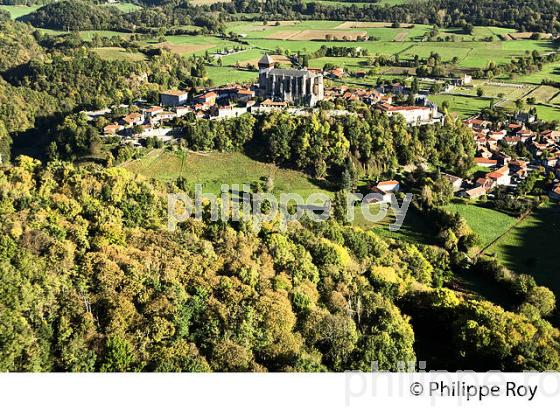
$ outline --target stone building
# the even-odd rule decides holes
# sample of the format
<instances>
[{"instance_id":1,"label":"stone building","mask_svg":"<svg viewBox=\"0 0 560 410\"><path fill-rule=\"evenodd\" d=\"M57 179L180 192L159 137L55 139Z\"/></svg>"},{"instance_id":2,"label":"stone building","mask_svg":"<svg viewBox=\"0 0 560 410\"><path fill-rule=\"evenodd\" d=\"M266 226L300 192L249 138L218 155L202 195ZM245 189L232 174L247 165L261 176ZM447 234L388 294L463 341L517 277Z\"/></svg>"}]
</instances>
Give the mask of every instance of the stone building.
<instances>
[{"instance_id":1,"label":"stone building","mask_svg":"<svg viewBox=\"0 0 560 410\"><path fill-rule=\"evenodd\" d=\"M259 81L257 95L263 98L270 99L274 101L281 101L296 105L303 105L313 107L316 103L324 98L323 75L303 69L286 69L274 68L274 61L267 53L258 61L259 71Z\"/></svg>"}]
</instances>

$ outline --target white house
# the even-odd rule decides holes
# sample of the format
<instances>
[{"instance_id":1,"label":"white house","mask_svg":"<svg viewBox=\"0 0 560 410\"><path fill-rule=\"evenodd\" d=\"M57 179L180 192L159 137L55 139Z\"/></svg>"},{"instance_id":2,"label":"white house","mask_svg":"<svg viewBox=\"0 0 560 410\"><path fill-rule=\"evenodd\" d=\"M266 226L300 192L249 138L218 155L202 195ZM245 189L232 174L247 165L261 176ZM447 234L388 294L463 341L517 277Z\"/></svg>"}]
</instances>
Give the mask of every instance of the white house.
<instances>
[{"instance_id":1,"label":"white house","mask_svg":"<svg viewBox=\"0 0 560 410\"><path fill-rule=\"evenodd\" d=\"M399 114L404 117L407 124L416 125L435 123L439 122L442 123L444 119L443 115L438 112L436 106L395 106L384 103L377 106L389 116Z\"/></svg>"},{"instance_id":2,"label":"white house","mask_svg":"<svg viewBox=\"0 0 560 410\"><path fill-rule=\"evenodd\" d=\"M444 173L442 173L442 176L450 182L453 188L453 191L456 192L460 190L463 182L463 179L459 177L452 175Z\"/></svg>"},{"instance_id":3,"label":"white house","mask_svg":"<svg viewBox=\"0 0 560 410\"><path fill-rule=\"evenodd\" d=\"M375 186L379 189L384 192L389 193L398 192L400 188L400 185L398 181L394 180L388 180L386 181L381 181Z\"/></svg>"},{"instance_id":4,"label":"white house","mask_svg":"<svg viewBox=\"0 0 560 410\"><path fill-rule=\"evenodd\" d=\"M487 173L486 178L490 179L494 181L495 181L496 186L505 185L509 185L511 182L511 178L509 174L509 166L505 166L493 172Z\"/></svg>"}]
</instances>

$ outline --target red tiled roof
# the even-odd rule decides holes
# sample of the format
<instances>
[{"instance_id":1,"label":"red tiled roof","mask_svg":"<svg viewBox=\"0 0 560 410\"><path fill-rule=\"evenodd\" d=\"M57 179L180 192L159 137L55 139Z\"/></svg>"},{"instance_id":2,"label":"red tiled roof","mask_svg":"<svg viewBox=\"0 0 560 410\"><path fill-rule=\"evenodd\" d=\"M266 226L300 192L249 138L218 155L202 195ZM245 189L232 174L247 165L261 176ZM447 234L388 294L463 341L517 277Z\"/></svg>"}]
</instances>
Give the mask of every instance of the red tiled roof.
<instances>
[{"instance_id":1,"label":"red tiled roof","mask_svg":"<svg viewBox=\"0 0 560 410\"><path fill-rule=\"evenodd\" d=\"M159 106L153 106L145 110L145 112L150 113L151 113L163 110L163 108Z\"/></svg>"},{"instance_id":2,"label":"red tiled roof","mask_svg":"<svg viewBox=\"0 0 560 410\"><path fill-rule=\"evenodd\" d=\"M489 159L482 157L475 157L474 160L475 163L480 164L497 164L497 160Z\"/></svg>"},{"instance_id":3,"label":"red tiled roof","mask_svg":"<svg viewBox=\"0 0 560 410\"><path fill-rule=\"evenodd\" d=\"M197 98L207 99L217 97L217 93L213 92L209 92L204 94Z\"/></svg>"},{"instance_id":4,"label":"red tiled roof","mask_svg":"<svg viewBox=\"0 0 560 410\"><path fill-rule=\"evenodd\" d=\"M379 186L391 185L395 185L399 184L399 182L395 180L388 180L386 181L381 181L376 185Z\"/></svg>"},{"instance_id":5,"label":"red tiled roof","mask_svg":"<svg viewBox=\"0 0 560 410\"><path fill-rule=\"evenodd\" d=\"M383 110L391 112L407 111L420 110L430 110L430 108L425 106L391 106L393 105L382 103L384 104L380 104L380 108Z\"/></svg>"}]
</instances>

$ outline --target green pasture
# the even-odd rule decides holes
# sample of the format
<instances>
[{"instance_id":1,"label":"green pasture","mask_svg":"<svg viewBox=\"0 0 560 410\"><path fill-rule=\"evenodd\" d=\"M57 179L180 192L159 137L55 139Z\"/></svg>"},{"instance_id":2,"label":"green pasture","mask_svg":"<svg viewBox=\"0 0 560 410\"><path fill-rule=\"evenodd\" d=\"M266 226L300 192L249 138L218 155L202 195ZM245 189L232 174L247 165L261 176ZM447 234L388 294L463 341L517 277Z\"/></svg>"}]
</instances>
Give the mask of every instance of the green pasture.
<instances>
[{"instance_id":1,"label":"green pasture","mask_svg":"<svg viewBox=\"0 0 560 410\"><path fill-rule=\"evenodd\" d=\"M31 13L41 7L41 5L26 6L22 5L0 5L0 10L4 10L10 13L10 17L15 20L16 19Z\"/></svg>"},{"instance_id":2,"label":"green pasture","mask_svg":"<svg viewBox=\"0 0 560 410\"><path fill-rule=\"evenodd\" d=\"M558 298L560 294L560 253L557 246L560 241L560 206L556 203L551 203L537 209L529 217L518 224L487 250L488 254L496 255L501 262L514 271L520 273L527 273L534 276L538 284L546 286L555 292Z\"/></svg>"},{"instance_id":3,"label":"green pasture","mask_svg":"<svg viewBox=\"0 0 560 410\"><path fill-rule=\"evenodd\" d=\"M128 163L123 166L133 172L152 178L168 181L173 181L180 177L184 177L188 185L194 187L195 184L202 184L204 191L211 193L219 193L222 184L250 184L262 178L272 176L274 183L274 193L290 192L300 194L305 198L312 193L317 192L330 193L316 185L311 178L298 171L280 168L272 164L256 161L241 153L196 153L174 152L163 150L154 150L142 158Z\"/></svg>"},{"instance_id":4,"label":"green pasture","mask_svg":"<svg viewBox=\"0 0 560 410\"><path fill-rule=\"evenodd\" d=\"M430 101L432 101L441 107L442 103L446 100L449 104L449 112L457 112L460 117L464 118L472 116L478 113L481 109L489 107L491 100L477 97L458 96L446 94L442 94L438 95L430 95Z\"/></svg>"}]
</instances>

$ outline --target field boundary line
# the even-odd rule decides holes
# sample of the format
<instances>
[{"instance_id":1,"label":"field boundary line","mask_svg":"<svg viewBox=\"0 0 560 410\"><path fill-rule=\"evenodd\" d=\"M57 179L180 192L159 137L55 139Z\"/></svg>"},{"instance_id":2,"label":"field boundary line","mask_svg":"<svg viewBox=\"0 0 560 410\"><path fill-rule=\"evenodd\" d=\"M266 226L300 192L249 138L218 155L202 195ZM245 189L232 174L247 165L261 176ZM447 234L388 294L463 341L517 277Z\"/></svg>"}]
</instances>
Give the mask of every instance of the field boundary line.
<instances>
[{"instance_id":1,"label":"field boundary line","mask_svg":"<svg viewBox=\"0 0 560 410\"><path fill-rule=\"evenodd\" d=\"M476 255L477 258L482 254L489 248L499 241L500 240L507 234L516 227L522 222L530 216L532 215L532 211L530 211L518 218L515 223L511 226L505 231L492 241L481 249Z\"/></svg>"}]
</instances>

